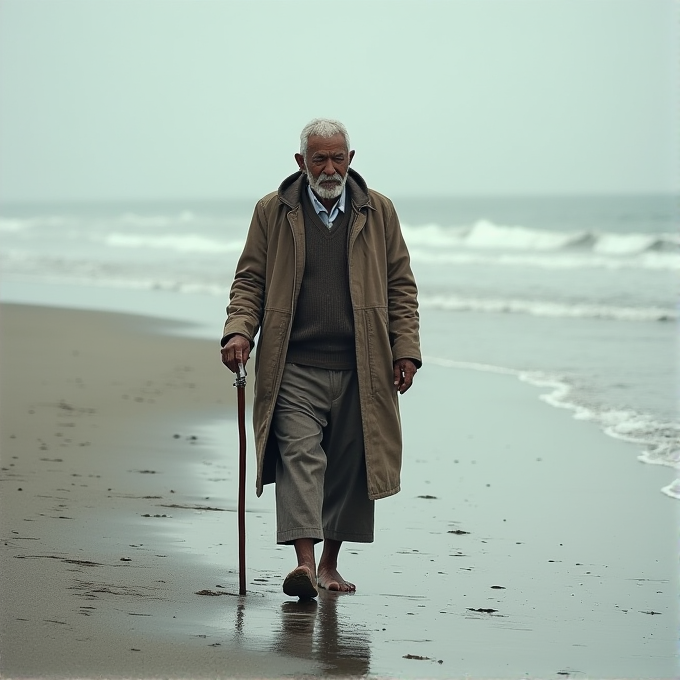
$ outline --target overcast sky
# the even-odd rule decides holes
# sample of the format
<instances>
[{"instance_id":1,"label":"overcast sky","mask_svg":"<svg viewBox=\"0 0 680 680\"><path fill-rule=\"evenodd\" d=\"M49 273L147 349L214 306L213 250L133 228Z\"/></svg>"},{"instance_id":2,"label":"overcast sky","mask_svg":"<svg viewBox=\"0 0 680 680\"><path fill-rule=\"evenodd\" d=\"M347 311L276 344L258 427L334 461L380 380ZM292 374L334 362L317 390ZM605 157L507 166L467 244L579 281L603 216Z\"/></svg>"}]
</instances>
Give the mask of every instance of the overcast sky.
<instances>
[{"instance_id":1,"label":"overcast sky","mask_svg":"<svg viewBox=\"0 0 680 680\"><path fill-rule=\"evenodd\" d=\"M375 0L331 2L291 0L0 0L0 197L4 200L141 199L257 197L273 189L292 171L301 128L314 116L337 117L347 124L356 154L353 165L374 188L393 196L431 195L665 192L678 190L678 12L674 0Z\"/></svg>"}]
</instances>

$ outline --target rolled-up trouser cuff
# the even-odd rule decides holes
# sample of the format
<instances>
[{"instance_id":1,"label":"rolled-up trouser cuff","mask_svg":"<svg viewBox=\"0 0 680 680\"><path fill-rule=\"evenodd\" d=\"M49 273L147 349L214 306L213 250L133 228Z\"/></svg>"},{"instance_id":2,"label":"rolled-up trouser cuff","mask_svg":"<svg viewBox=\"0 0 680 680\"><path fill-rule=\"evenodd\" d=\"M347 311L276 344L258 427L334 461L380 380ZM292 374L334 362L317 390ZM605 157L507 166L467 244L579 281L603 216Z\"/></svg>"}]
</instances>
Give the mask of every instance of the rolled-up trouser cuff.
<instances>
[{"instance_id":1,"label":"rolled-up trouser cuff","mask_svg":"<svg viewBox=\"0 0 680 680\"><path fill-rule=\"evenodd\" d=\"M323 532L321 532L316 528L302 528L291 529L286 531L281 531L277 532L277 544L290 544L299 539L305 538L312 539L315 543L319 543L324 539Z\"/></svg>"},{"instance_id":2,"label":"rolled-up trouser cuff","mask_svg":"<svg viewBox=\"0 0 680 680\"><path fill-rule=\"evenodd\" d=\"M323 538L342 542L347 541L361 543L371 543L374 541L374 537L373 533L368 534L364 534L341 532L336 532L325 529Z\"/></svg>"}]
</instances>

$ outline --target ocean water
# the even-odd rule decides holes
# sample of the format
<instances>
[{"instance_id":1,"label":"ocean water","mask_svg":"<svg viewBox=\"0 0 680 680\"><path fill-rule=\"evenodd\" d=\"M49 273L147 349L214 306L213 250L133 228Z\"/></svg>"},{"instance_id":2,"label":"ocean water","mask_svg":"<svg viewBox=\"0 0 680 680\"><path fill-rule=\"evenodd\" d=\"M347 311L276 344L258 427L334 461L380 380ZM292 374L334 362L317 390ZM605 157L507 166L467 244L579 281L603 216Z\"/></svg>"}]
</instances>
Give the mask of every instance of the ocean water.
<instances>
[{"instance_id":1,"label":"ocean water","mask_svg":"<svg viewBox=\"0 0 680 680\"><path fill-rule=\"evenodd\" d=\"M570 409L576 418L599 423L604 434L638 443L642 462L680 468L680 424L678 420L677 347L679 247L677 197L669 196L580 197L434 198L395 199L420 291L423 348L427 370L445 370L452 366L509 373L545 388L542 398L555 407ZM189 202L52 205L0 205L0 296L2 300L129 311L196 323L191 332L218 339L235 264L243 244L255 201ZM680 499L680 479L661 491Z\"/></svg>"}]
</instances>

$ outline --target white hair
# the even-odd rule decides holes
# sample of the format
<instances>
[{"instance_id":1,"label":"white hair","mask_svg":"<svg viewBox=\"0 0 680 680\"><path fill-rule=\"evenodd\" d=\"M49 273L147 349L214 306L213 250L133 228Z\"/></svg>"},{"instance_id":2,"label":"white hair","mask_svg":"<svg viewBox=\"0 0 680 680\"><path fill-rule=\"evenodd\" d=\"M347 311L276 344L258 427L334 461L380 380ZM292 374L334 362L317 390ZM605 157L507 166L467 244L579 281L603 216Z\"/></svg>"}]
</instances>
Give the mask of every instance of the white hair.
<instances>
[{"instance_id":1,"label":"white hair","mask_svg":"<svg viewBox=\"0 0 680 680\"><path fill-rule=\"evenodd\" d=\"M337 134L342 134L344 138L348 153L350 149L350 139L346 128L340 121L332 119L320 118L316 118L309 122L303 129L300 136L300 154L304 157L306 156L308 141L310 136L319 136L325 138L329 138Z\"/></svg>"}]
</instances>

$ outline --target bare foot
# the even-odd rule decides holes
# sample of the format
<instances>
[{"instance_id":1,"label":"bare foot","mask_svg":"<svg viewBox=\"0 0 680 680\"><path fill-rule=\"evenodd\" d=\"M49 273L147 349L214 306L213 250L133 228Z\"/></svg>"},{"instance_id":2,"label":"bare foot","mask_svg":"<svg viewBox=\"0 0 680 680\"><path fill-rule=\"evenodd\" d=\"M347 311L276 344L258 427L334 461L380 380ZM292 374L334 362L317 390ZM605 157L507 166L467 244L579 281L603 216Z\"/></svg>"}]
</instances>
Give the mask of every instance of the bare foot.
<instances>
[{"instance_id":1,"label":"bare foot","mask_svg":"<svg viewBox=\"0 0 680 680\"><path fill-rule=\"evenodd\" d=\"M311 569L307 566L301 565L296 568L287 575L283 584L283 590L286 595L299 597L301 599L311 599L318 596L318 592L314 584L314 575Z\"/></svg>"},{"instance_id":2,"label":"bare foot","mask_svg":"<svg viewBox=\"0 0 680 680\"><path fill-rule=\"evenodd\" d=\"M319 587L332 591L341 592L356 592L356 587L354 584L344 580L337 570L336 568L325 567L320 564L318 569L317 580Z\"/></svg>"}]
</instances>

